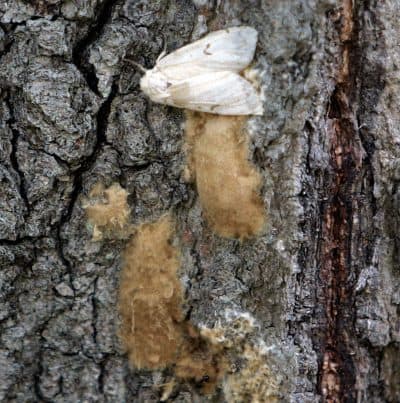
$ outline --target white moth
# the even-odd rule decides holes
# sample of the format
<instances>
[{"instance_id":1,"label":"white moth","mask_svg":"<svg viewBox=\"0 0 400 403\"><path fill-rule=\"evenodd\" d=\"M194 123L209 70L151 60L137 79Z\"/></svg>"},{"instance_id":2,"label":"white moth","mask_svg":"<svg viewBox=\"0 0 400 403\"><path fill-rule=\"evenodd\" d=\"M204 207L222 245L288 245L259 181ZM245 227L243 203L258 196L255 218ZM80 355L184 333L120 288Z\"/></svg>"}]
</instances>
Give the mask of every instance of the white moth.
<instances>
[{"instance_id":1,"label":"white moth","mask_svg":"<svg viewBox=\"0 0 400 403\"><path fill-rule=\"evenodd\" d=\"M257 31L250 27L242 26L216 31L195 42L177 50L168 55L161 54L158 59L154 68L146 71L140 82L141 89L152 101L177 107L223 115L261 115L263 111L261 98L252 84L239 74L249 65L253 58L257 40Z\"/></svg>"}]
</instances>

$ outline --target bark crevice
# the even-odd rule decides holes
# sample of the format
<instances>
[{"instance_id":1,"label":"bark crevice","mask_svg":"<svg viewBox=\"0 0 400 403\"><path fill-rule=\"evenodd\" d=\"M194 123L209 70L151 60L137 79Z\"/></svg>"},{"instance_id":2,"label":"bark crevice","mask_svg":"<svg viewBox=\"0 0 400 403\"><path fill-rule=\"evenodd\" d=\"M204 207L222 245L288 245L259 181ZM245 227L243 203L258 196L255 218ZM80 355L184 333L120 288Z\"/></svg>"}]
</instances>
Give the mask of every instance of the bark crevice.
<instances>
[{"instance_id":1,"label":"bark crevice","mask_svg":"<svg viewBox=\"0 0 400 403\"><path fill-rule=\"evenodd\" d=\"M373 194L372 156L374 149L372 144L366 144L360 131L357 104L362 88L359 79L362 68L363 50L359 45L362 27L359 18L360 6L350 0L344 0L339 15L339 33L341 52L341 62L338 68L336 83L328 105L327 118L330 141L330 167L323 184L326 201L321 206L322 223L319 254L319 274L322 287L319 300L323 307L325 320L320 335L319 389L326 402L356 401L356 367L355 358L356 346L355 337L356 333L355 322L357 315L355 304L355 287L359 272L359 247L366 249L361 252L366 262L371 260L372 249L371 240L367 242L359 224L366 206L365 194L370 198L367 208L372 210L372 218L376 210ZM367 145L366 151L363 144Z\"/></svg>"}]
</instances>

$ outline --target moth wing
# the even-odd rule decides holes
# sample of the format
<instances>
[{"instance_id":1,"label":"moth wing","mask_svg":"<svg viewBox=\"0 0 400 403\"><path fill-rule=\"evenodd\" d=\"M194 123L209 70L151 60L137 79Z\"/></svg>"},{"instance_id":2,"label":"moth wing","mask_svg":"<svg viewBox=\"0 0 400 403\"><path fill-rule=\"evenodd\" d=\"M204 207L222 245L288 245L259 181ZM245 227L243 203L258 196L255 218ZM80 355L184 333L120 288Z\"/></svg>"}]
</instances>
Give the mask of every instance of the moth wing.
<instances>
[{"instance_id":1,"label":"moth wing","mask_svg":"<svg viewBox=\"0 0 400 403\"><path fill-rule=\"evenodd\" d=\"M246 68L253 59L257 40L257 31L253 28L245 26L230 28L213 32L199 40L183 47L162 58L157 62L157 66L169 78L183 79L192 74L190 69L206 69L212 71L228 71L239 72Z\"/></svg>"},{"instance_id":2,"label":"moth wing","mask_svg":"<svg viewBox=\"0 0 400 403\"><path fill-rule=\"evenodd\" d=\"M170 85L168 89L170 96L166 101L169 105L193 110L224 115L248 115L250 114L259 115L263 113L262 101L255 89L249 82L239 75L234 72L211 72L196 76Z\"/></svg>"}]
</instances>

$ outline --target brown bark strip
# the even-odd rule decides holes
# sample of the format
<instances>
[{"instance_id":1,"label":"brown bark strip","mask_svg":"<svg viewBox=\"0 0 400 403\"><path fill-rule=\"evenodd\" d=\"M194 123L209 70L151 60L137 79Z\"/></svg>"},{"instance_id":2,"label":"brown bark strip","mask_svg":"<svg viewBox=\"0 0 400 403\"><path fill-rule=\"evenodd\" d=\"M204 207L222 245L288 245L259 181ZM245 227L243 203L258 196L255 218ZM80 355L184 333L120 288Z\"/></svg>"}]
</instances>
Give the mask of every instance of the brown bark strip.
<instances>
[{"instance_id":1,"label":"brown bark strip","mask_svg":"<svg viewBox=\"0 0 400 403\"><path fill-rule=\"evenodd\" d=\"M351 281L353 267L351 246L352 242L352 224L356 209L357 199L354 188L361 170L363 155L363 150L358 137L357 121L355 113L351 107L355 88L355 79L352 56L355 52L356 34L353 4L352 0L343 0L340 16L341 25L339 34L342 50L342 58L335 89L331 97L328 115L328 132L331 144L331 171L326 181L327 202L323 209L320 278L324 287L321 298L326 321L322 337L322 360L319 371L319 388L325 402L333 402L355 401L355 375L351 342L353 309L353 289Z\"/></svg>"}]
</instances>

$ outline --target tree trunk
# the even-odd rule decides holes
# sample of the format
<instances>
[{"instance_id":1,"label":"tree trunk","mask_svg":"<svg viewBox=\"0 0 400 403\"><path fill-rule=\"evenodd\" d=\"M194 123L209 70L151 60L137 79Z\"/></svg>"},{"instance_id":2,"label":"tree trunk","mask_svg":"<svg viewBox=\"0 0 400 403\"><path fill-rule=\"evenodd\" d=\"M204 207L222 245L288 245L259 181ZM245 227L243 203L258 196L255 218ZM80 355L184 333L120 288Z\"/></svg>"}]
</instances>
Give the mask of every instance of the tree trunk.
<instances>
[{"instance_id":1,"label":"tree trunk","mask_svg":"<svg viewBox=\"0 0 400 403\"><path fill-rule=\"evenodd\" d=\"M119 335L121 324L118 305L121 267L128 236L95 239L85 209L94 187L119 183L128 195L129 219L134 228L169 214L175 222L174 238L180 255L179 277L184 295L183 311L186 323L201 332L223 326L230 311L255 319L255 337L265 348L268 366L276 384L280 402L400 402L400 240L398 233L400 221L400 149L399 72L400 3L396 0L377 1L367 0L245 0L180 0L50 0L0 1L0 160L0 400L14 402L156 402L163 398L180 402L232 401L226 391L227 373L222 373L212 391L203 392L209 373L201 380L186 380L174 374L174 364L156 370L140 369L129 361ZM207 222L195 183L183 178L187 159L183 110L152 103L139 89L140 71L125 60L132 60L151 69L165 44L168 53L199 38L205 33L236 25L252 25L259 33L255 61L265 92L264 116L249 118L248 157L262 177L261 195L268 223L260 234L244 240L220 237ZM269 401L266 396L248 395L235 401ZM239 353L232 359L239 368L242 358Z\"/></svg>"}]
</instances>

